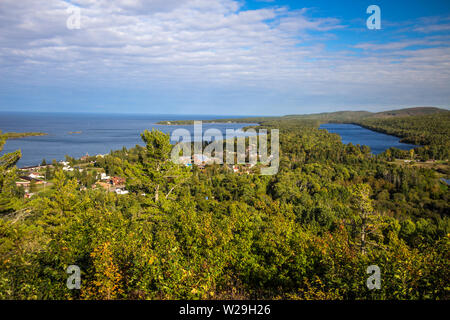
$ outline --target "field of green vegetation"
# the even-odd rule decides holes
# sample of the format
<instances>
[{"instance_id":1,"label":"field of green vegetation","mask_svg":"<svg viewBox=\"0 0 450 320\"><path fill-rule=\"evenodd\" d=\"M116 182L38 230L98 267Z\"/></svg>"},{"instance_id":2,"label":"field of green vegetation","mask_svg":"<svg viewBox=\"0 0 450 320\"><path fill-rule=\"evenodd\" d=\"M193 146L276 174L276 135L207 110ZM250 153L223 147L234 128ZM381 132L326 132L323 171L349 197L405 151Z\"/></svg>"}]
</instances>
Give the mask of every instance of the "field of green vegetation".
<instances>
[{"instance_id":1,"label":"field of green vegetation","mask_svg":"<svg viewBox=\"0 0 450 320\"><path fill-rule=\"evenodd\" d=\"M119 150L96 160L94 166L111 175L125 177L128 194L120 195L92 186L95 179L88 174L66 173L56 167L49 169L53 185L30 199L24 199L15 182L20 151L0 157L0 299L450 299L450 249L449 194L448 185L440 180L441 175L431 167L398 164L393 160L402 156L416 161L439 158L441 166L448 166L448 113L374 116L368 113L310 116L295 116L241 119L235 121L259 123L263 128L280 130L280 169L277 175L237 174L223 165L209 165L203 170L176 165L169 161L171 147L168 136L158 131L145 132L141 135L145 146ZM339 136L317 128L325 121L340 121L357 123L422 143L425 148L414 153L391 150L374 157L368 147L342 144ZM81 268L81 290L68 290L66 269L71 264ZM381 290L368 290L366 268L375 264L381 269Z\"/></svg>"}]
</instances>

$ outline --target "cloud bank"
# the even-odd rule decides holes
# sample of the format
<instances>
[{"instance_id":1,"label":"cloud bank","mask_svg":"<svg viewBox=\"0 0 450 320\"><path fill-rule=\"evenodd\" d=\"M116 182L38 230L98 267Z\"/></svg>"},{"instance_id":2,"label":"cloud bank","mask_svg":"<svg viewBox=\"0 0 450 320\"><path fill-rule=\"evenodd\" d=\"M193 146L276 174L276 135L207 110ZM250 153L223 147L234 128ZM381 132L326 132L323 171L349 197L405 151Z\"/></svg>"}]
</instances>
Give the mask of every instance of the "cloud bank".
<instances>
[{"instance_id":1,"label":"cloud bank","mask_svg":"<svg viewBox=\"0 0 450 320\"><path fill-rule=\"evenodd\" d=\"M126 97L137 90L143 95L135 111L149 112L158 111L158 105L179 113L183 104L195 107L198 113L239 113L256 114L297 113L321 111L336 108L359 109L369 106L399 106L428 104L447 105L450 97L450 57L448 28L450 24L446 18L423 19L415 22L407 31L420 36L382 42L359 42L330 49L328 43L338 40L343 32L351 32L347 22L333 17L315 17L309 9L294 10L270 3L263 9L243 10L241 2L230 0L74 0L70 2L58 0L1 0L0 6L0 67L2 92L11 97L13 91L7 88L20 86L71 88L76 91L98 88L114 90L120 87ZM65 25L70 14L67 9L74 6L80 9L80 29L70 29ZM10 100L3 98L0 91L0 108L6 109ZM359 32L369 32L361 26L361 30L353 31L357 40ZM217 107L229 108L229 112L220 110L208 111ZM143 100L148 101L148 110L143 104ZM87 111L90 107L89 101L85 101Z\"/></svg>"}]
</instances>

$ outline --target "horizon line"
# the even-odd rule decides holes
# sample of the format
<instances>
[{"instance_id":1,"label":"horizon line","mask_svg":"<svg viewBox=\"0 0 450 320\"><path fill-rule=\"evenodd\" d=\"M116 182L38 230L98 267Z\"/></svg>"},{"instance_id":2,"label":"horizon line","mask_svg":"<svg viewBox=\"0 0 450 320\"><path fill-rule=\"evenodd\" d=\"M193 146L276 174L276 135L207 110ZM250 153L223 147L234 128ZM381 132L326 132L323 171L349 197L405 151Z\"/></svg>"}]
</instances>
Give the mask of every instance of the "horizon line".
<instances>
[{"instance_id":1,"label":"horizon line","mask_svg":"<svg viewBox=\"0 0 450 320\"><path fill-rule=\"evenodd\" d=\"M408 109L425 108L434 108L443 110L450 111L450 107L448 106L437 107L433 106L416 106L412 107L401 107L389 109L382 111L370 111L362 109L358 110L338 109L334 111L315 112L307 113L294 113L271 115L264 115L250 114L246 115L238 114L212 114L190 113L156 113L134 112L97 112L81 111L77 112L65 111L38 111L16 110L12 111L8 110L0 110L0 113L27 113L50 114L69 114L92 115L142 115L165 116L199 116L242 117L242 118L249 117L282 117L286 116L307 115L316 115L332 113L343 112L366 112L375 114L382 112L395 111Z\"/></svg>"}]
</instances>

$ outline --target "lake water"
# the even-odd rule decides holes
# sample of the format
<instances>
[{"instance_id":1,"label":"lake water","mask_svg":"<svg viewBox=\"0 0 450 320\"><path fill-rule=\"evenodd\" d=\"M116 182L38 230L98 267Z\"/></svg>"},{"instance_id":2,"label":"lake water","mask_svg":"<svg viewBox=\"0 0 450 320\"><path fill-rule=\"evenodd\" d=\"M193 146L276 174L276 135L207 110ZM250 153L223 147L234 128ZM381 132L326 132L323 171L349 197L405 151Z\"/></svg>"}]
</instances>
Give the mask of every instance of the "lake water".
<instances>
[{"instance_id":1,"label":"lake water","mask_svg":"<svg viewBox=\"0 0 450 320\"><path fill-rule=\"evenodd\" d=\"M320 125L320 129L325 129L331 133L336 133L340 135L344 144L352 143L354 145L359 144L369 146L373 154L379 154L392 147L404 150L409 150L420 146L400 142L400 138L393 136L373 131L354 124L344 124L328 123Z\"/></svg>"},{"instance_id":2,"label":"lake water","mask_svg":"<svg viewBox=\"0 0 450 320\"><path fill-rule=\"evenodd\" d=\"M143 145L140 135L144 130L154 128L166 133L169 133L178 128L187 128L192 134L194 126L179 126L157 125L157 121L194 120L208 120L224 118L236 118L236 116L178 115L154 115L92 114L32 113L20 113L2 112L0 116L0 129L4 132L43 132L49 135L7 140L3 150L0 155L20 149L22 153L22 159L17 163L18 167L37 165L45 158L48 163L55 159L59 161L65 159L65 155L78 158L88 153L89 155L104 154L120 149L124 146L128 148L134 147L136 144ZM230 123L203 123L203 133L209 128L217 128L224 134L226 129L239 129L253 124L242 123L238 124ZM242 132L237 135L248 135Z\"/></svg>"}]
</instances>

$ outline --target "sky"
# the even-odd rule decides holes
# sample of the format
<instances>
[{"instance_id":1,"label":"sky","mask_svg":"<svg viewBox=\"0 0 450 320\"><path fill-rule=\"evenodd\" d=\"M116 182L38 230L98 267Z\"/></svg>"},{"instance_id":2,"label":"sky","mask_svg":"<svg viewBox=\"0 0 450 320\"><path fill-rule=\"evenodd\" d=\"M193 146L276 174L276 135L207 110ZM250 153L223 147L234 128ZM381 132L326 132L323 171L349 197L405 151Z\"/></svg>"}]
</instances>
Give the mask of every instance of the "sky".
<instances>
[{"instance_id":1,"label":"sky","mask_svg":"<svg viewBox=\"0 0 450 320\"><path fill-rule=\"evenodd\" d=\"M247 115L282 115L353 110L382 111L407 107L432 106L449 109L450 102L450 1L444 0L278 0L31 0L0 0L0 111L184 114ZM371 4L380 7L381 29L369 29L366 23L371 14L366 11Z\"/></svg>"}]
</instances>

